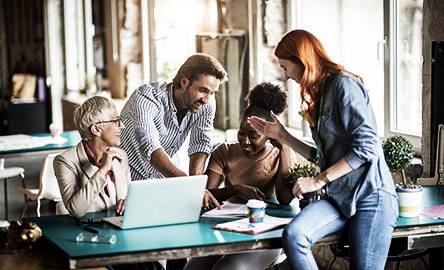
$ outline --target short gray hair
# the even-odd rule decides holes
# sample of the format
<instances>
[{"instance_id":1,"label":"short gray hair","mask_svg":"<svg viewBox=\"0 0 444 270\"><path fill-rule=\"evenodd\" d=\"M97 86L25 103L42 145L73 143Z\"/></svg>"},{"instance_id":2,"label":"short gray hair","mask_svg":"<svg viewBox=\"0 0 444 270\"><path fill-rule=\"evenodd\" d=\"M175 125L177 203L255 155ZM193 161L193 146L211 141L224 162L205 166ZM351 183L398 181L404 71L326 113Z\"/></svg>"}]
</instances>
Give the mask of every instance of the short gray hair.
<instances>
[{"instance_id":1,"label":"short gray hair","mask_svg":"<svg viewBox=\"0 0 444 270\"><path fill-rule=\"evenodd\" d=\"M112 119L108 119L116 110L117 112L117 107L114 101L106 97L102 96L93 96L85 101L82 105L77 107L74 112L74 123L81 136L83 140L88 140L93 139L94 135L91 131L91 126L97 122L110 120Z\"/></svg>"}]
</instances>

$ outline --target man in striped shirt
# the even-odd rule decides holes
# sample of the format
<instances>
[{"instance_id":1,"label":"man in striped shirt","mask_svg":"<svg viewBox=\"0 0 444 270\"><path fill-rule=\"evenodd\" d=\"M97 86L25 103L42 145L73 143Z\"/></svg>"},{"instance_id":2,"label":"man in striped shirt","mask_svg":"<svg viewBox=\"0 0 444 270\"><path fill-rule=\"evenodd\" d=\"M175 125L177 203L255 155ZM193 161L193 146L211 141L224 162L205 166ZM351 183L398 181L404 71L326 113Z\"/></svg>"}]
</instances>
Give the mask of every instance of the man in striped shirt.
<instances>
[{"instance_id":1,"label":"man in striped shirt","mask_svg":"<svg viewBox=\"0 0 444 270\"><path fill-rule=\"evenodd\" d=\"M203 174L206 160L212 150L210 134L213 129L213 122L215 114L215 102L214 93L219 89L219 85L227 80L227 73L221 64L213 57L209 55L200 53L190 56L180 68L172 82L154 82L142 86L133 93L121 111L121 117L126 128L122 132L122 142L120 147L124 149L128 155L132 179L136 180L180 176L187 175L174 162L172 158L182 145L189 133L190 136L188 154L190 158L189 175ZM204 207L209 207L209 198L210 194L205 195Z\"/></svg>"}]
</instances>

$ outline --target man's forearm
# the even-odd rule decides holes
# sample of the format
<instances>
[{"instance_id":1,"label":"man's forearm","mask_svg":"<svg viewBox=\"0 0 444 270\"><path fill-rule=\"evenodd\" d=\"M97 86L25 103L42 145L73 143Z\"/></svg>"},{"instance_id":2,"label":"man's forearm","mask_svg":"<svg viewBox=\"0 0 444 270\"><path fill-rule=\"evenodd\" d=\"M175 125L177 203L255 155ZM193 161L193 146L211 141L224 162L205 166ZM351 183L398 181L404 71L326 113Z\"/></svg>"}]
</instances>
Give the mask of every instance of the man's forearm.
<instances>
[{"instance_id":1,"label":"man's forearm","mask_svg":"<svg viewBox=\"0 0 444 270\"><path fill-rule=\"evenodd\" d=\"M164 176L167 177L186 176L187 174L180 169L174 164L169 156L162 148L158 149L152 153L151 158L150 164L159 172Z\"/></svg>"},{"instance_id":2,"label":"man's forearm","mask_svg":"<svg viewBox=\"0 0 444 270\"><path fill-rule=\"evenodd\" d=\"M199 153L195 153L190 156L190 160L189 171L190 175L201 175L204 173L206 160L208 156L207 154L202 152L197 152Z\"/></svg>"}]
</instances>

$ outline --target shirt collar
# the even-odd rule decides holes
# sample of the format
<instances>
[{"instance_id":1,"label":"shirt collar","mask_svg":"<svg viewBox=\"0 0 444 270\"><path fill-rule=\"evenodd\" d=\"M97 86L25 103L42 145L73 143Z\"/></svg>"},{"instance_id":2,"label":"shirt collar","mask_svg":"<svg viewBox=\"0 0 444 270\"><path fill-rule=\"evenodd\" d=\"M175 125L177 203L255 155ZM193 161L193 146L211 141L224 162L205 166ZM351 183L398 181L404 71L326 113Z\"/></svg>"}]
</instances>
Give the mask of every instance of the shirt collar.
<instances>
[{"instance_id":1,"label":"shirt collar","mask_svg":"<svg viewBox=\"0 0 444 270\"><path fill-rule=\"evenodd\" d=\"M169 110L174 114L178 113L177 112L177 109L174 102L173 93L173 91L174 87L172 82L171 85L166 87L169 87L168 92L168 96ZM187 110L185 117L185 118L191 115L191 111Z\"/></svg>"},{"instance_id":2,"label":"shirt collar","mask_svg":"<svg viewBox=\"0 0 444 270\"><path fill-rule=\"evenodd\" d=\"M99 167L101 164L97 159L89 147L85 140L82 140L82 143L87 156L92 165Z\"/></svg>"},{"instance_id":3,"label":"shirt collar","mask_svg":"<svg viewBox=\"0 0 444 270\"><path fill-rule=\"evenodd\" d=\"M175 84L171 83L168 90L168 96L169 106L169 110L173 112L173 113L177 113L177 109L174 103L173 92L174 85Z\"/></svg>"}]
</instances>

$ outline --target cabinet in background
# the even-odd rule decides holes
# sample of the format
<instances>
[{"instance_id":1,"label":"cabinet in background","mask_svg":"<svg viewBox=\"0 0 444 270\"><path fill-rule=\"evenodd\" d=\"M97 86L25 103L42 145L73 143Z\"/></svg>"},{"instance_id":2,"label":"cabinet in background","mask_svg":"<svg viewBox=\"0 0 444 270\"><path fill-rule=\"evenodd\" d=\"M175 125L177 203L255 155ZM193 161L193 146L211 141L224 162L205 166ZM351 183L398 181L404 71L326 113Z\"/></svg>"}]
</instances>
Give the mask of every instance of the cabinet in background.
<instances>
[{"instance_id":1,"label":"cabinet in background","mask_svg":"<svg viewBox=\"0 0 444 270\"><path fill-rule=\"evenodd\" d=\"M49 127L50 123L48 123L48 110L46 102L24 103L19 103L7 102L7 134L23 134L44 133L49 132Z\"/></svg>"}]
</instances>

